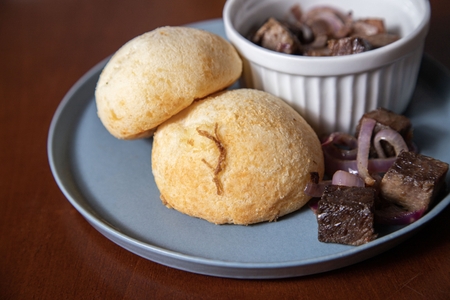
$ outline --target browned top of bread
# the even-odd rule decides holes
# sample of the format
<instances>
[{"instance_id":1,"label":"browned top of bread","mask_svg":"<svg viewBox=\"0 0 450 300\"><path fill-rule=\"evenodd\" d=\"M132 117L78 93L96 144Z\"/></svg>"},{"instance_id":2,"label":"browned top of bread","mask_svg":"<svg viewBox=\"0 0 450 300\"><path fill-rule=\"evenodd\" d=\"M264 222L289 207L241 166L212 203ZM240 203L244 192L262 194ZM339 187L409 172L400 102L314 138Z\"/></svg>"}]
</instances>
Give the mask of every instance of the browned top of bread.
<instances>
[{"instance_id":1,"label":"browned top of bread","mask_svg":"<svg viewBox=\"0 0 450 300\"><path fill-rule=\"evenodd\" d=\"M240 76L242 69L242 63L235 49L225 40L219 36L203 30L185 27L162 27L141 35L131 40L121 47L111 58L105 67L99 78L95 94L98 114L102 122L109 132L118 138L125 139L132 139L150 136L158 125L191 104L194 100L202 98L230 86Z\"/></svg>"},{"instance_id":2,"label":"browned top of bread","mask_svg":"<svg viewBox=\"0 0 450 300\"><path fill-rule=\"evenodd\" d=\"M152 155L152 168L156 183L161 193L161 198L166 205L189 215L205 219L216 224L228 223L249 224L265 221L272 221L303 206L310 198L303 193L304 189L310 178L310 172L318 172L321 179L324 167L321 145L314 131L297 112L280 99L265 92L248 89L238 89L219 93L196 102L159 126L154 136Z\"/></svg>"}]
</instances>

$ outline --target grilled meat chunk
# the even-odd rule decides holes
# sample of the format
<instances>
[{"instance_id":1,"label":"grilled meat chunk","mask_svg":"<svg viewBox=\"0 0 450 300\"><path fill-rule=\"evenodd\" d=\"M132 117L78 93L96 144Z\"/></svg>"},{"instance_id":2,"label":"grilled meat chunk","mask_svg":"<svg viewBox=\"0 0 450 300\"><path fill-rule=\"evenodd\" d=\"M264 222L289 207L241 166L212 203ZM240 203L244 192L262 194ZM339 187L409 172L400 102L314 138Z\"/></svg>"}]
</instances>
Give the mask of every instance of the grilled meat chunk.
<instances>
[{"instance_id":1,"label":"grilled meat chunk","mask_svg":"<svg viewBox=\"0 0 450 300\"><path fill-rule=\"evenodd\" d=\"M336 243L352 245L361 245L373 240L377 237L374 231L374 206L376 195L375 189L362 187L352 187L329 185L326 188L318 204L317 218L319 231L318 236L319 241L329 243Z\"/></svg>"},{"instance_id":2,"label":"grilled meat chunk","mask_svg":"<svg viewBox=\"0 0 450 300\"><path fill-rule=\"evenodd\" d=\"M360 53L367 51L371 49L371 45L365 40L361 38L357 37L345 37L347 38L336 39L338 40L333 39L328 41L328 47L330 50L330 56L338 56L355 54Z\"/></svg>"},{"instance_id":3,"label":"grilled meat chunk","mask_svg":"<svg viewBox=\"0 0 450 300\"><path fill-rule=\"evenodd\" d=\"M380 191L381 197L385 200L400 206L409 211L427 210L430 204L439 193L445 185L445 177L449 167L447 163L438 160L418 153L404 151L399 154L395 162L384 176L380 184Z\"/></svg>"},{"instance_id":4,"label":"grilled meat chunk","mask_svg":"<svg viewBox=\"0 0 450 300\"><path fill-rule=\"evenodd\" d=\"M273 18L269 18L269 20L260 28L258 30L252 38L252 42L253 42L265 48L275 51L288 54L296 54L300 53L301 45L296 35L291 32L288 27L280 22Z\"/></svg>"}]
</instances>

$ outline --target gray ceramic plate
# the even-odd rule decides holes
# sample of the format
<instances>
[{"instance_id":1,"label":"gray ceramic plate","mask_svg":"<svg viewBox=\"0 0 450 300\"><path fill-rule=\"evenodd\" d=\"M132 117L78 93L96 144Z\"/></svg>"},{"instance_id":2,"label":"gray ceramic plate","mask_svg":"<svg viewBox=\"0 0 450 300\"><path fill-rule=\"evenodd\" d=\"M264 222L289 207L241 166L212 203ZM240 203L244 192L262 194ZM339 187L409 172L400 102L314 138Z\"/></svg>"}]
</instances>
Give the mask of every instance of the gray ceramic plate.
<instances>
[{"instance_id":1,"label":"gray ceramic plate","mask_svg":"<svg viewBox=\"0 0 450 300\"><path fill-rule=\"evenodd\" d=\"M410 236L444 209L450 202L448 195L420 220L406 227L388 227L377 240L358 247L320 243L317 239L317 222L312 212L306 207L273 223L264 223L252 226L216 225L181 214L162 205L151 171L151 159L152 139L133 141L121 141L111 136L101 124L96 114L94 91L98 77L107 60L97 65L79 80L67 94L56 111L49 131L48 150L49 162L57 184L70 202L98 231L117 244L138 255L161 264L192 272L216 276L238 278L279 278L306 275L335 269L352 264L374 256L395 246ZM413 101L407 112L415 127L415 139L423 153L450 163L450 123L448 119L450 115L450 78L447 72L435 62L425 57ZM224 35L222 20L212 20L190 25Z\"/></svg>"}]
</instances>

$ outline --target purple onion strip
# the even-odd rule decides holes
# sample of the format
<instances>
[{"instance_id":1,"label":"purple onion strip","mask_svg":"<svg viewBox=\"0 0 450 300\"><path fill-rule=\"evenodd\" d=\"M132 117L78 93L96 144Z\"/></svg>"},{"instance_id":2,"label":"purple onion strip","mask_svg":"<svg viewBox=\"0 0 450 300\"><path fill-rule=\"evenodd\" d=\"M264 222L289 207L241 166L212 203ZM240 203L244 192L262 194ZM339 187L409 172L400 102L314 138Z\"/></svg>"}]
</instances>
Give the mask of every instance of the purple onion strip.
<instances>
[{"instance_id":1,"label":"purple onion strip","mask_svg":"<svg viewBox=\"0 0 450 300\"><path fill-rule=\"evenodd\" d=\"M341 170L346 171L353 174L358 174L357 161L355 160L348 160L338 159L334 157L329 155L327 151L324 151L325 166L326 170L326 174L331 177L336 171ZM373 158L368 160L368 171L371 173L385 173L392 165L396 158L394 157L390 157L388 158Z\"/></svg>"},{"instance_id":2,"label":"purple onion strip","mask_svg":"<svg viewBox=\"0 0 450 300\"><path fill-rule=\"evenodd\" d=\"M329 154L337 158L342 159L356 159L357 147L357 140L354 136L344 133L340 132L336 132L329 135L322 144L322 148L326 150Z\"/></svg>"},{"instance_id":3,"label":"purple onion strip","mask_svg":"<svg viewBox=\"0 0 450 300\"><path fill-rule=\"evenodd\" d=\"M406 211L394 205L387 206L388 207L375 211L375 222L379 224L386 225L407 225L412 223L416 221L421 218L425 214L426 208L421 209L414 211Z\"/></svg>"},{"instance_id":4,"label":"purple onion strip","mask_svg":"<svg viewBox=\"0 0 450 300\"><path fill-rule=\"evenodd\" d=\"M390 129L382 129L375 135L373 143L379 157L381 158L385 158L386 156L380 142L382 140L384 140L390 144L394 149L397 156L401 151L408 151L408 147L405 142L403 138L397 131Z\"/></svg>"},{"instance_id":5,"label":"purple onion strip","mask_svg":"<svg viewBox=\"0 0 450 300\"><path fill-rule=\"evenodd\" d=\"M320 199L318 198L312 198L308 203L308 205L313 212L313 213L317 215L318 205L318 203Z\"/></svg>"},{"instance_id":6,"label":"purple onion strip","mask_svg":"<svg viewBox=\"0 0 450 300\"><path fill-rule=\"evenodd\" d=\"M365 183L369 186L375 185L375 180L370 176L368 168L369 153L371 142L372 133L374 128L376 124L376 120L369 118L362 118L361 125L358 139L357 162L357 167L359 175L364 179Z\"/></svg>"},{"instance_id":7,"label":"purple onion strip","mask_svg":"<svg viewBox=\"0 0 450 300\"><path fill-rule=\"evenodd\" d=\"M364 187L365 185L364 181L363 180L360 176L341 170L337 170L334 174L332 178L332 184L335 185L345 186L354 187Z\"/></svg>"},{"instance_id":8,"label":"purple onion strip","mask_svg":"<svg viewBox=\"0 0 450 300\"><path fill-rule=\"evenodd\" d=\"M325 186L331 184L331 180L327 180L323 181L318 182L320 183L315 183L311 181L307 183L304 192L305 194L311 197L318 198L320 198L322 195L325 189Z\"/></svg>"}]
</instances>

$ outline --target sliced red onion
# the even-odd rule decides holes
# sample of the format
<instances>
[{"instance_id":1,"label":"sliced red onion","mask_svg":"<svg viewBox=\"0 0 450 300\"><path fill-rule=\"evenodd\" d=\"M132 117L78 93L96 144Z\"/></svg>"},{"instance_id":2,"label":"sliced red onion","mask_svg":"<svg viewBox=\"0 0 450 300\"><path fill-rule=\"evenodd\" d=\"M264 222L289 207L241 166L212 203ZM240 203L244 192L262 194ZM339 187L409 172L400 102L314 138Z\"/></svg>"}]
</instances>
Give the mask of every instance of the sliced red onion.
<instances>
[{"instance_id":1,"label":"sliced red onion","mask_svg":"<svg viewBox=\"0 0 450 300\"><path fill-rule=\"evenodd\" d=\"M375 222L379 224L386 225L407 225L412 223L416 221L421 218L424 214L426 210L425 208L420 209L415 211L407 211L395 205L391 205L389 206L375 211Z\"/></svg>"},{"instance_id":2,"label":"sliced red onion","mask_svg":"<svg viewBox=\"0 0 450 300\"><path fill-rule=\"evenodd\" d=\"M318 203L320 199L321 198L312 198L308 203L308 205L315 215L316 214L317 214L318 207Z\"/></svg>"},{"instance_id":3,"label":"sliced red onion","mask_svg":"<svg viewBox=\"0 0 450 300\"><path fill-rule=\"evenodd\" d=\"M369 159L368 164L368 169L370 173L386 173L395 161L397 157L391 157L389 158L383 158Z\"/></svg>"},{"instance_id":4,"label":"sliced red onion","mask_svg":"<svg viewBox=\"0 0 450 300\"><path fill-rule=\"evenodd\" d=\"M325 168L325 173L331 177L336 171L341 170L346 171L352 174L358 174L357 160L346 160L334 158L329 155L324 150ZM395 157L390 157L388 158L377 158L368 160L368 169L369 173L383 173L387 172L395 160Z\"/></svg>"},{"instance_id":5,"label":"sliced red onion","mask_svg":"<svg viewBox=\"0 0 450 300\"><path fill-rule=\"evenodd\" d=\"M408 151L408 147L402 136L396 131L391 129L381 129L375 136L373 142L378 155L381 158L385 158L386 156L382 147L380 141L383 140L387 142L393 147L396 154L397 155L402 151Z\"/></svg>"},{"instance_id":6,"label":"sliced red onion","mask_svg":"<svg viewBox=\"0 0 450 300\"><path fill-rule=\"evenodd\" d=\"M344 37L349 33L351 29L352 15L350 14L345 15L345 14L335 9L329 7L321 6L317 6L309 11L305 14L304 19L305 23L309 26L314 26L314 23L320 22L324 22L332 30L332 34L334 38L340 38Z\"/></svg>"},{"instance_id":7,"label":"sliced red onion","mask_svg":"<svg viewBox=\"0 0 450 300\"><path fill-rule=\"evenodd\" d=\"M338 170L333 175L332 179L332 183L333 185L337 185L353 187L363 187L366 185L365 184L363 180L360 176L353 174L350 173L346 171Z\"/></svg>"},{"instance_id":8,"label":"sliced red onion","mask_svg":"<svg viewBox=\"0 0 450 300\"><path fill-rule=\"evenodd\" d=\"M326 186L331 184L331 180L326 180L328 181L322 181L317 183L313 182L312 181L308 182L305 188L304 193L309 196L315 198L320 198L322 195L325 189L325 185Z\"/></svg>"},{"instance_id":9,"label":"sliced red onion","mask_svg":"<svg viewBox=\"0 0 450 300\"><path fill-rule=\"evenodd\" d=\"M357 138L352 135L346 133L340 132L334 132L332 133L326 137L322 144L322 145L326 145L330 143L341 144L349 147L350 148L356 148L357 146Z\"/></svg>"},{"instance_id":10,"label":"sliced red onion","mask_svg":"<svg viewBox=\"0 0 450 300\"><path fill-rule=\"evenodd\" d=\"M330 155L327 151L324 151L325 173L327 176L332 177L335 172L339 170L347 171L348 172L353 174L357 174L358 172L357 167L356 160L349 160L339 159Z\"/></svg>"},{"instance_id":11,"label":"sliced red onion","mask_svg":"<svg viewBox=\"0 0 450 300\"><path fill-rule=\"evenodd\" d=\"M364 179L366 185L371 186L375 183L375 180L370 176L368 168L369 154L371 142L372 133L376 122L374 119L368 118L363 118L361 123L358 140L357 161L357 167L359 175Z\"/></svg>"},{"instance_id":12,"label":"sliced red onion","mask_svg":"<svg viewBox=\"0 0 450 300\"><path fill-rule=\"evenodd\" d=\"M328 152L331 155L337 158L342 159L356 159L357 147L358 143L356 137L345 133L340 132L336 132L329 135L322 144L323 150Z\"/></svg>"}]
</instances>

